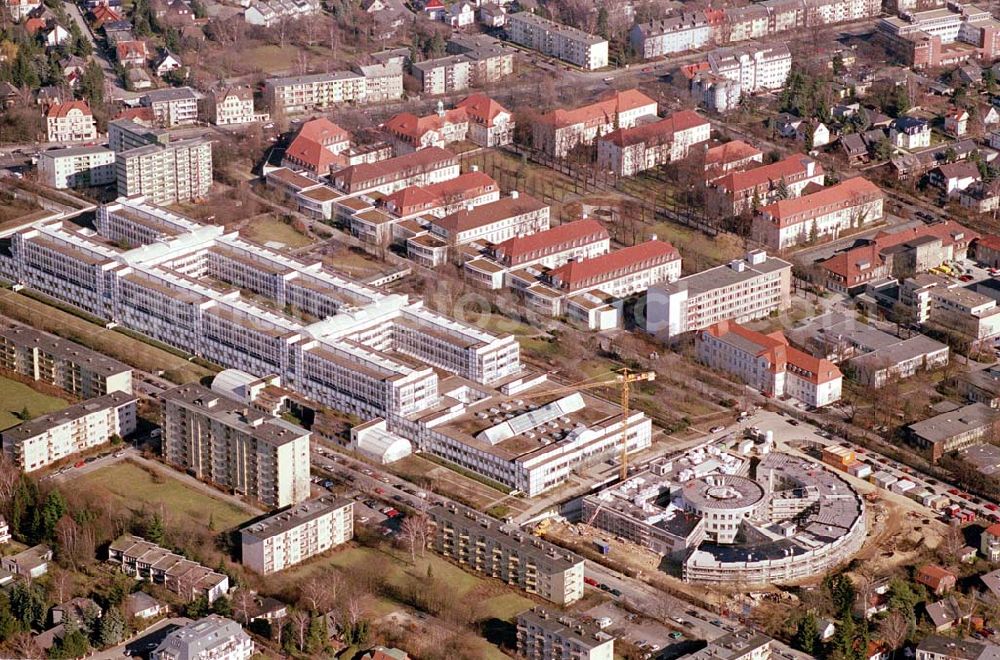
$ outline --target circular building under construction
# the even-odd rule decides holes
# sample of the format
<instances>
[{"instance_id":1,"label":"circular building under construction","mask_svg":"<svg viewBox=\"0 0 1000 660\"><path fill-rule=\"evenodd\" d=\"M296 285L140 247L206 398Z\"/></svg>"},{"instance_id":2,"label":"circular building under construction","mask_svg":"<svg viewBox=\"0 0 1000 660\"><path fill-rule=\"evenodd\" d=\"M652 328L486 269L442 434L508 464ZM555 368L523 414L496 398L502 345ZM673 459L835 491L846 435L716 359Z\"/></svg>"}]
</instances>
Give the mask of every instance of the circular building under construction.
<instances>
[{"instance_id":1,"label":"circular building under construction","mask_svg":"<svg viewBox=\"0 0 1000 660\"><path fill-rule=\"evenodd\" d=\"M676 562L684 579L691 582L756 584L793 581L822 574L854 556L868 536L864 500L835 472L817 462L783 453L766 452L751 474L750 459L712 447L691 452L677 459L654 462L648 471L583 500L584 521L660 553Z\"/></svg>"}]
</instances>

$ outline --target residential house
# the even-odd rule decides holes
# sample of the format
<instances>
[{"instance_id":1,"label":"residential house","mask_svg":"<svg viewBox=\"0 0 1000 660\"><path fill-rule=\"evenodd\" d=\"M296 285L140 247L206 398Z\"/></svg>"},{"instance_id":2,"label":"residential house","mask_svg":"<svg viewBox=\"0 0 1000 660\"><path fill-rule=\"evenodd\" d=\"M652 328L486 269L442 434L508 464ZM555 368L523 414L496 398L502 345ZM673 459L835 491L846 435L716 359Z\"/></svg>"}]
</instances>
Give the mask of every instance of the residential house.
<instances>
[{"instance_id":1,"label":"residential house","mask_svg":"<svg viewBox=\"0 0 1000 660\"><path fill-rule=\"evenodd\" d=\"M474 6L465 0L452 4L448 12L447 21L451 27L460 29L466 27L475 23L476 14Z\"/></svg>"},{"instance_id":2,"label":"residential house","mask_svg":"<svg viewBox=\"0 0 1000 660\"><path fill-rule=\"evenodd\" d=\"M63 143L93 141L97 139L97 131L96 122L87 102L82 100L52 105L46 113L47 141Z\"/></svg>"},{"instance_id":3,"label":"residential house","mask_svg":"<svg viewBox=\"0 0 1000 660\"><path fill-rule=\"evenodd\" d=\"M134 67L139 68L144 67L148 58L148 54L145 42L140 40L118 42L115 47L117 60L125 69Z\"/></svg>"},{"instance_id":4,"label":"residential house","mask_svg":"<svg viewBox=\"0 0 1000 660\"><path fill-rule=\"evenodd\" d=\"M48 562L52 560L53 554L51 549L44 545L36 545L13 555L6 556L0 559L0 566L4 570L28 580L37 578L47 573Z\"/></svg>"},{"instance_id":5,"label":"residential house","mask_svg":"<svg viewBox=\"0 0 1000 660\"><path fill-rule=\"evenodd\" d=\"M254 109L253 91L247 86L229 86L214 91L208 96L209 114L213 124L220 126L236 125L264 121L269 117L266 113L256 113Z\"/></svg>"},{"instance_id":6,"label":"residential house","mask_svg":"<svg viewBox=\"0 0 1000 660\"><path fill-rule=\"evenodd\" d=\"M168 608L161 602L146 593L140 591L128 594L125 599L124 604L124 609L127 617L140 619L148 619L155 618L166 612Z\"/></svg>"},{"instance_id":7,"label":"residential house","mask_svg":"<svg viewBox=\"0 0 1000 660\"><path fill-rule=\"evenodd\" d=\"M930 147L931 130L930 125L926 120L905 116L894 120L890 126L889 138L895 147L912 151Z\"/></svg>"},{"instance_id":8,"label":"residential house","mask_svg":"<svg viewBox=\"0 0 1000 660\"><path fill-rule=\"evenodd\" d=\"M959 202L962 207L980 213L996 212L1000 205L1000 180L995 180L988 183L980 181L972 184L959 192Z\"/></svg>"},{"instance_id":9,"label":"residential house","mask_svg":"<svg viewBox=\"0 0 1000 660\"><path fill-rule=\"evenodd\" d=\"M154 62L153 69L157 76L162 77L171 72L179 69L183 67L183 63L179 57L168 50L164 49Z\"/></svg>"},{"instance_id":10,"label":"residential house","mask_svg":"<svg viewBox=\"0 0 1000 660\"><path fill-rule=\"evenodd\" d=\"M482 4L479 10L479 21L481 25L490 28L500 28L506 26L507 11L501 5L491 2L487 2Z\"/></svg>"},{"instance_id":11,"label":"residential house","mask_svg":"<svg viewBox=\"0 0 1000 660\"><path fill-rule=\"evenodd\" d=\"M942 595L954 589L956 585L957 578L955 574L948 570L936 564L925 564L919 568L914 579L918 583L927 587L931 593L938 595Z\"/></svg>"},{"instance_id":12,"label":"residential house","mask_svg":"<svg viewBox=\"0 0 1000 660\"><path fill-rule=\"evenodd\" d=\"M945 114L944 121L944 130L948 135L958 138L967 134L969 121L970 117L968 111L963 108L952 108Z\"/></svg>"},{"instance_id":13,"label":"residential house","mask_svg":"<svg viewBox=\"0 0 1000 660\"><path fill-rule=\"evenodd\" d=\"M968 161L960 161L953 163L943 164L932 170L929 175L929 182L939 188L949 197L967 189L972 185L981 181L981 176L979 168L975 163Z\"/></svg>"},{"instance_id":14,"label":"residential house","mask_svg":"<svg viewBox=\"0 0 1000 660\"><path fill-rule=\"evenodd\" d=\"M943 632L949 630L957 624L961 624L971 616L971 609L961 606L954 596L949 596L948 598L932 603L925 604L925 611L936 632Z\"/></svg>"}]
</instances>

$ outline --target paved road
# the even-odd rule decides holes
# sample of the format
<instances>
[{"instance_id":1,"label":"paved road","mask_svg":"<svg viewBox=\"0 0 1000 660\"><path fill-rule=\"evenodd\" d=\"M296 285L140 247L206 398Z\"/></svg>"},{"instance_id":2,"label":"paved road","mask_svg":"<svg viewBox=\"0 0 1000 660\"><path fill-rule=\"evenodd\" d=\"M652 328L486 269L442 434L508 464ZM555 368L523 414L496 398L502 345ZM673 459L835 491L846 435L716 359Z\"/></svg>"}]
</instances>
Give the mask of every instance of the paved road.
<instances>
[{"instance_id":1,"label":"paved road","mask_svg":"<svg viewBox=\"0 0 1000 660\"><path fill-rule=\"evenodd\" d=\"M119 83L118 76L114 64L110 59L103 48L102 43L97 41L89 25L86 21L77 3L66 1L64 5L65 9L91 43L93 52L105 75L105 89L110 99L134 99L140 97L139 93L126 91Z\"/></svg>"}]
</instances>

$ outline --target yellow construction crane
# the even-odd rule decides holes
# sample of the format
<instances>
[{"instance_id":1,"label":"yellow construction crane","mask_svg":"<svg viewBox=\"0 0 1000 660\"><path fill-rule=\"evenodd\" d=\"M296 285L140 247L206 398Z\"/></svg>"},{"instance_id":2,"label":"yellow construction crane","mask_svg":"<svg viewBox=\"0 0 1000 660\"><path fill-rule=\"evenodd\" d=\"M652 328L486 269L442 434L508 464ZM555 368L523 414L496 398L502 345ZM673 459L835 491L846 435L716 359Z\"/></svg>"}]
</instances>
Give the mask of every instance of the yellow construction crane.
<instances>
[{"instance_id":1,"label":"yellow construction crane","mask_svg":"<svg viewBox=\"0 0 1000 660\"><path fill-rule=\"evenodd\" d=\"M655 372L649 371L642 372L632 371L626 367L609 374L589 379L567 386L534 393L518 394L518 398L527 399L536 398L588 389L605 387L616 384L620 386L622 418L620 479L624 481L627 477L628 465L627 433L628 429L626 422L629 416L630 402L630 388L632 383L655 380Z\"/></svg>"}]
</instances>

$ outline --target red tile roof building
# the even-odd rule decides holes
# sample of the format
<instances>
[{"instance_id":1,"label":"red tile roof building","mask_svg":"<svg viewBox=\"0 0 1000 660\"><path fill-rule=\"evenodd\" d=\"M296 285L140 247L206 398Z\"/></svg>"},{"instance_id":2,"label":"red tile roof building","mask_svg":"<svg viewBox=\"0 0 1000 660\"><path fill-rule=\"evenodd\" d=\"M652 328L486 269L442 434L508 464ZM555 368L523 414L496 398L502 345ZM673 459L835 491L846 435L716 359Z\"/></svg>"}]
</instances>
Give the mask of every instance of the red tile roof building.
<instances>
[{"instance_id":1,"label":"red tile roof building","mask_svg":"<svg viewBox=\"0 0 1000 660\"><path fill-rule=\"evenodd\" d=\"M699 360L711 368L728 373L768 396L780 398L790 397L811 406L822 407L841 399L842 375L838 367L828 360L815 357L791 347L781 332L766 334L754 331L732 321L722 321L696 333L696 350Z\"/></svg>"},{"instance_id":2,"label":"red tile roof building","mask_svg":"<svg viewBox=\"0 0 1000 660\"><path fill-rule=\"evenodd\" d=\"M481 172L473 171L461 175L455 178L426 186L411 186L397 191L380 200L380 205L394 217L408 217L427 213L442 217L469 206L478 206L499 200L501 191L495 180Z\"/></svg>"},{"instance_id":3,"label":"red tile roof building","mask_svg":"<svg viewBox=\"0 0 1000 660\"><path fill-rule=\"evenodd\" d=\"M347 159L340 155L350 147L350 136L347 131L325 118L319 118L304 123L299 132L288 147L284 155L282 165L294 169L305 170L316 176L324 176L330 173L331 169L341 168L347 165Z\"/></svg>"},{"instance_id":4,"label":"red tile roof building","mask_svg":"<svg viewBox=\"0 0 1000 660\"><path fill-rule=\"evenodd\" d=\"M706 175L706 180L711 180L725 175L733 171L741 171L751 166L755 163L760 164L763 160L763 153L757 148L752 145L740 140L735 140L707 149L704 156L704 164Z\"/></svg>"},{"instance_id":5,"label":"red tile roof building","mask_svg":"<svg viewBox=\"0 0 1000 660\"><path fill-rule=\"evenodd\" d=\"M764 206L754 217L752 231L755 239L772 249L781 250L828 237L835 241L842 233L860 229L866 225L879 221L883 216L884 194L879 187L864 178L857 177L807 195L780 200Z\"/></svg>"},{"instance_id":6,"label":"red tile roof building","mask_svg":"<svg viewBox=\"0 0 1000 660\"><path fill-rule=\"evenodd\" d=\"M51 105L46 113L47 135L47 141L63 143L93 141L97 139L97 127L91 110L86 102L81 100Z\"/></svg>"},{"instance_id":7,"label":"red tile roof building","mask_svg":"<svg viewBox=\"0 0 1000 660\"><path fill-rule=\"evenodd\" d=\"M974 247L975 257L977 261L989 267L994 268L1000 267L1000 236L994 235L979 236L975 242Z\"/></svg>"},{"instance_id":8,"label":"red tile roof building","mask_svg":"<svg viewBox=\"0 0 1000 660\"><path fill-rule=\"evenodd\" d=\"M927 564L919 568L915 577L916 582L925 586L936 595L941 595L955 588L957 578L955 574L940 566L935 564Z\"/></svg>"},{"instance_id":9,"label":"red tile roof building","mask_svg":"<svg viewBox=\"0 0 1000 660\"><path fill-rule=\"evenodd\" d=\"M671 243L654 239L589 259L573 260L546 273L543 278L555 289L566 294L576 294L598 289L619 298L643 291L653 284L677 280L681 273L681 255Z\"/></svg>"},{"instance_id":10,"label":"red tile roof building","mask_svg":"<svg viewBox=\"0 0 1000 660\"><path fill-rule=\"evenodd\" d=\"M474 94L458 102L455 107L466 110L470 124L469 140L482 147L497 147L512 143L515 124L512 113L499 103L484 94Z\"/></svg>"},{"instance_id":11,"label":"red tile roof building","mask_svg":"<svg viewBox=\"0 0 1000 660\"><path fill-rule=\"evenodd\" d=\"M631 128L621 128L597 139L597 167L603 170L611 170L618 176L631 176L663 164L686 158L692 146L710 140L711 124L692 110L683 110L661 120L641 123Z\"/></svg>"},{"instance_id":12,"label":"red tile roof building","mask_svg":"<svg viewBox=\"0 0 1000 660\"><path fill-rule=\"evenodd\" d=\"M808 184L822 185L826 179L822 165L811 158L802 154L796 154L779 161L744 171L732 172L710 183L710 202L714 209L726 215L737 215L744 211L768 204L777 199L783 186L788 197L798 197Z\"/></svg>"},{"instance_id":13,"label":"red tile roof building","mask_svg":"<svg viewBox=\"0 0 1000 660\"><path fill-rule=\"evenodd\" d=\"M123 67L128 68L134 67L139 68L145 66L148 56L148 52L144 41L137 40L133 41L125 41L119 42L116 46L116 56L118 61Z\"/></svg>"},{"instance_id":14,"label":"red tile roof building","mask_svg":"<svg viewBox=\"0 0 1000 660\"><path fill-rule=\"evenodd\" d=\"M648 116L655 117L657 112L657 102L636 90L632 89L619 92L611 92L596 103L570 110L559 109L544 115L533 125L533 146L554 158L564 158L577 145L590 145L599 137L617 130L634 127L640 118Z\"/></svg>"},{"instance_id":15,"label":"red tile roof building","mask_svg":"<svg viewBox=\"0 0 1000 660\"><path fill-rule=\"evenodd\" d=\"M460 172L459 160L449 151L434 146L419 151L378 162L353 165L332 173L330 178L335 187L342 191L349 193L376 191L387 194L412 185L427 185L455 178Z\"/></svg>"},{"instance_id":16,"label":"red tile roof building","mask_svg":"<svg viewBox=\"0 0 1000 660\"><path fill-rule=\"evenodd\" d=\"M498 243L519 235L532 234L549 228L549 206L533 197L513 191L511 196L492 203L468 209L463 209L439 219L431 220L430 230L433 235L446 244L454 246L467 244L474 241Z\"/></svg>"},{"instance_id":17,"label":"red tile roof building","mask_svg":"<svg viewBox=\"0 0 1000 660\"><path fill-rule=\"evenodd\" d=\"M881 231L873 238L851 248L835 254L820 263L826 278L826 286L835 291L853 294L858 293L869 282L892 276L899 277L914 273L925 272L946 262L965 259L974 241L978 247L983 241L978 233L950 220L945 222L919 226L893 232Z\"/></svg>"},{"instance_id":18,"label":"red tile roof building","mask_svg":"<svg viewBox=\"0 0 1000 660\"><path fill-rule=\"evenodd\" d=\"M445 110L442 103L435 114L419 117L411 113L396 114L382 125L383 130L390 135L398 154L421 149L430 146L444 147L454 142L469 140L482 147L500 146L512 142L513 124L510 111L483 94L476 94L460 101L454 109Z\"/></svg>"}]
</instances>

